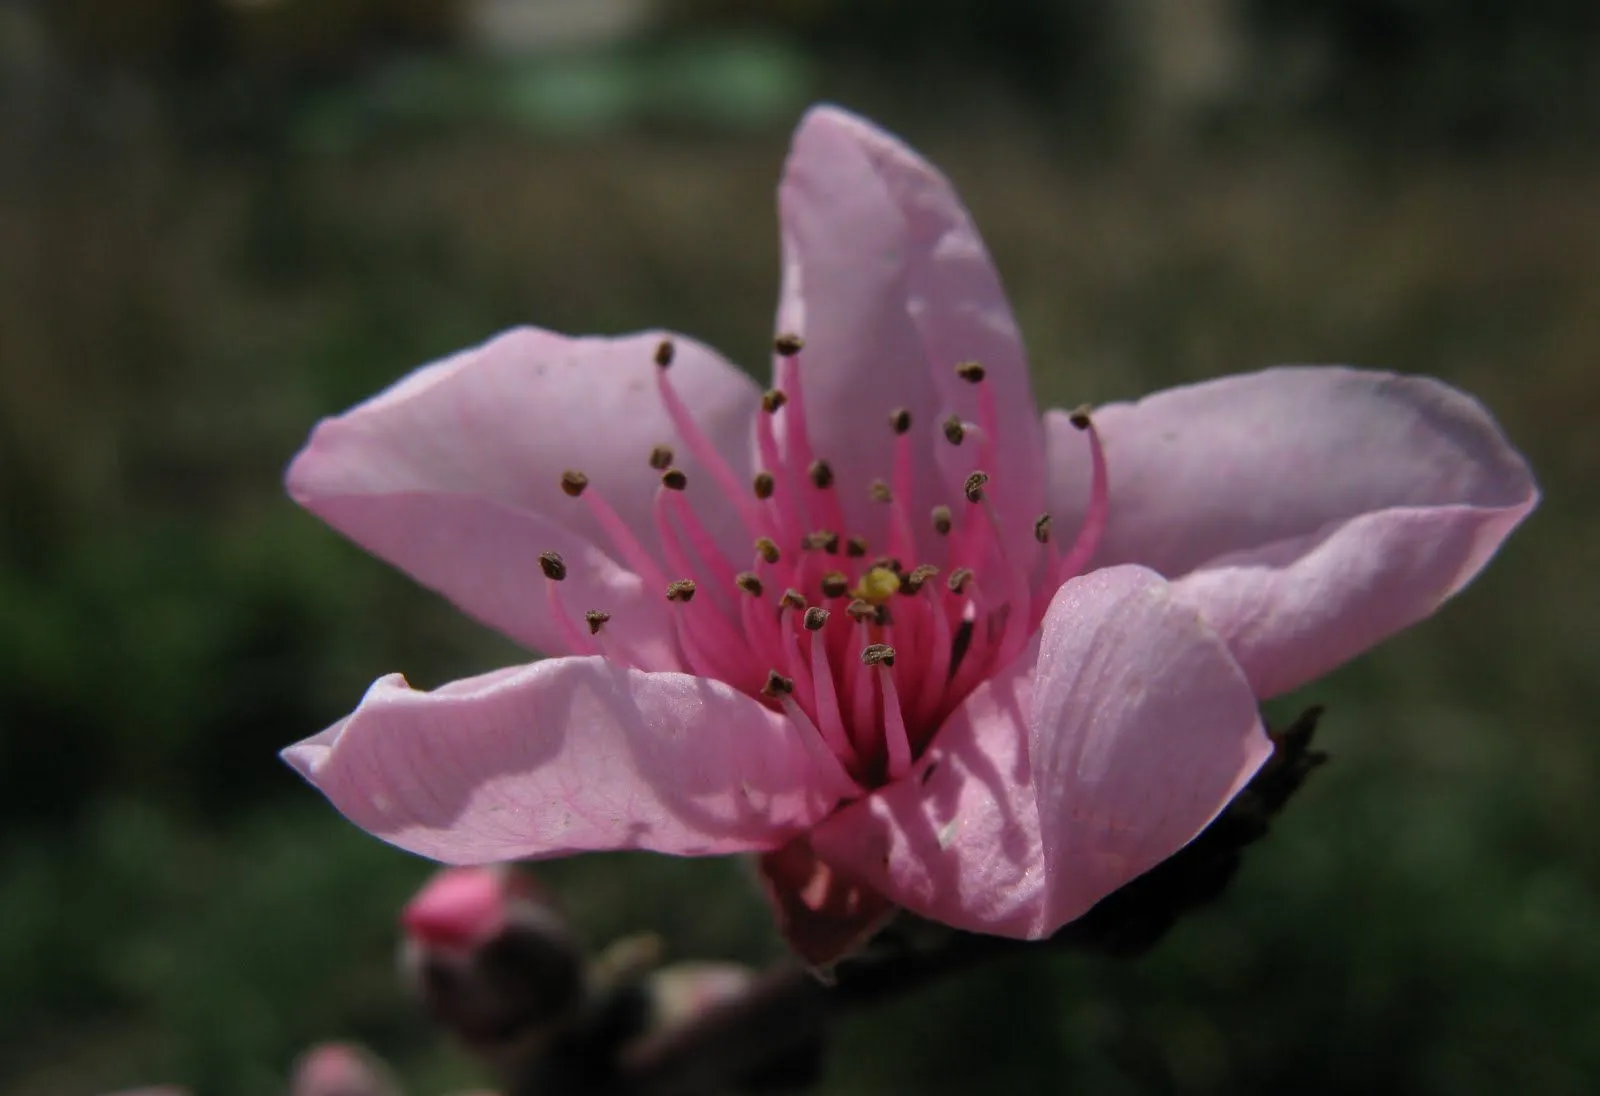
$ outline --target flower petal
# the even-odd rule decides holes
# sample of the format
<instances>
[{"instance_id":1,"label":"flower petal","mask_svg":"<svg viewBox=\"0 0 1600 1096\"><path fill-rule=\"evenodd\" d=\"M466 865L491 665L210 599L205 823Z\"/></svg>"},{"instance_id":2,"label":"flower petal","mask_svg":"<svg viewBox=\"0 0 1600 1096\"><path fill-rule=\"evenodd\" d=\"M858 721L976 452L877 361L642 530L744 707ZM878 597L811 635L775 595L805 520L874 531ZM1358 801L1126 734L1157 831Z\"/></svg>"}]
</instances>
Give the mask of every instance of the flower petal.
<instances>
[{"instance_id":1,"label":"flower petal","mask_svg":"<svg viewBox=\"0 0 1600 1096\"><path fill-rule=\"evenodd\" d=\"M318 426L286 475L290 495L336 528L505 633L548 652L569 650L546 615L536 556L552 548L572 558L591 552L625 560L595 521L585 500L568 497L559 484L564 470L578 470L646 547L658 544L652 508L660 477L647 464L653 445L668 444L689 476L688 491L697 513L720 543L747 549L734 504L695 460L663 407L657 389L655 350L663 338L674 338L673 384L714 446L742 478L749 471L748 430L758 395L754 383L700 343L656 331L617 338L569 338L537 329L519 329L410 374L385 392ZM589 568L607 588L627 578L598 560ZM440 525L460 519L472 529L439 529ZM578 604L577 610L602 607L619 616L614 605Z\"/></svg>"},{"instance_id":2,"label":"flower petal","mask_svg":"<svg viewBox=\"0 0 1600 1096\"><path fill-rule=\"evenodd\" d=\"M875 891L847 877L817 857L804 834L775 851L762 854L757 864L763 890L772 908L776 926L790 949L812 968L823 970L859 949L898 911L895 905Z\"/></svg>"},{"instance_id":3,"label":"flower petal","mask_svg":"<svg viewBox=\"0 0 1600 1096\"><path fill-rule=\"evenodd\" d=\"M834 801L817 790L819 782L795 729L786 719L723 684L682 674L630 671L596 657L548 660L453 683L432 692L414 691L399 674L377 680L352 716L285 751L284 757L356 824L396 846L446 863L473 864L603 849L646 849L688 856L774 849L821 817Z\"/></svg>"},{"instance_id":4,"label":"flower petal","mask_svg":"<svg viewBox=\"0 0 1600 1096\"><path fill-rule=\"evenodd\" d=\"M994 267L972 221L948 181L911 149L865 120L831 106L808 112L796 133L779 194L784 258L778 326L806 337L801 367L812 447L833 463L851 530L882 537L885 518L866 491L873 478L889 479L896 439L887 425L892 409L911 410L918 482L911 504L919 528L932 505L959 501L959 486L979 460L979 447L970 440L958 450L943 439L938 423L952 412L973 423L981 421L978 389L955 376L957 363L981 361L995 397L997 424L990 496L1020 550L1032 551L1031 524L1041 508L1042 431L1032 398L1023 345Z\"/></svg>"},{"instance_id":5,"label":"flower petal","mask_svg":"<svg viewBox=\"0 0 1600 1096\"><path fill-rule=\"evenodd\" d=\"M817 853L922 916L964 929L1029 939L1047 936L1116 889L1176 852L1210 822L1271 752L1249 688L1220 639L1150 571L1121 566L1073 579L1055 596L1033 650L975 693L946 724L916 773L826 820L811 835Z\"/></svg>"},{"instance_id":6,"label":"flower petal","mask_svg":"<svg viewBox=\"0 0 1600 1096\"><path fill-rule=\"evenodd\" d=\"M1260 696L1275 695L1315 677L1429 613L1472 578L1537 501L1537 489L1526 464L1483 407L1470 397L1433 379L1329 367L1283 367L1160 392L1137 403L1110 405L1095 412L1109 463L1111 515L1096 563L1139 562L1181 582L1182 596L1198 607L1231 644ZM1089 478L1080 435L1058 411L1045 416L1051 451L1051 508L1069 522L1082 513Z\"/></svg>"}]
</instances>

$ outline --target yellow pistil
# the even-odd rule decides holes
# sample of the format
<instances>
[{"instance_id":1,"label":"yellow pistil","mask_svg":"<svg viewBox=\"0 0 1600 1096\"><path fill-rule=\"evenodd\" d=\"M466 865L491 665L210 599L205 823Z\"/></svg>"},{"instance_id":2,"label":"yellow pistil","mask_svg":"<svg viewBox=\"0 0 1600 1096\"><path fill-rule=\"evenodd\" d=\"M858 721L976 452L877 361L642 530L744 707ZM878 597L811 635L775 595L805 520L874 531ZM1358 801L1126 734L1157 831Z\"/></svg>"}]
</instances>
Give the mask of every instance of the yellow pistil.
<instances>
[{"instance_id":1,"label":"yellow pistil","mask_svg":"<svg viewBox=\"0 0 1600 1096\"><path fill-rule=\"evenodd\" d=\"M898 591L901 585L901 578L896 572L886 567L873 567L863 574L855 589L851 591L852 596L873 605L880 605L890 600Z\"/></svg>"}]
</instances>

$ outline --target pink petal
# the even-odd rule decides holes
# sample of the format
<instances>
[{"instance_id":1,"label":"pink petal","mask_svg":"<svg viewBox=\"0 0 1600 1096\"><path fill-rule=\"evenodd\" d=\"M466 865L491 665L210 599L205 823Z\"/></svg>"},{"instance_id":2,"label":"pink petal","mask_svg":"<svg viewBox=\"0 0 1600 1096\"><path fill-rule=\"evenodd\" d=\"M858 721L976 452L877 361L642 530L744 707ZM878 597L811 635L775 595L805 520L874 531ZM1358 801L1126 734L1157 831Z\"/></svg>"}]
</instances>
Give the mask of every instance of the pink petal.
<instances>
[{"instance_id":1,"label":"pink petal","mask_svg":"<svg viewBox=\"0 0 1600 1096\"><path fill-rule=\"evenodd\" d=\"M980 421L977 389L956 377L955 365L972 359L983 363L996 398L998 437L989 493L1021 550L1032 551L1031 524L1041 508L1042 433L1032 399L1024 351L996 271L970 218L946 178L909 148L865 120L832 107L819 107L806 114L795 135L780 194L784 263L778 327L805 336L802 371L812 447L833 463L851 529L875 540L883 535L883 507L870 503L867 488L874 478L890 479L895 440L887 424L891 410L903 407L912 411L919 483L912 505L919 529L933 504L958 501L960 484L977 465L979 447L971 439L958 450L945 442L937 424L954 411L970 422Z\"/></svg>"},{"instance_id":2,"label":"pink petal","mask_svg":"<svg viewBox=\"0 0 1600 1096\"><path fill-rule=\"evenodd\" d=\"M830 818L812 833L817 852L920 915L972 931L1031 938L1047 936L1116 889L1173 854L1207 825L1271 752L1248 686L1224 646L1192 610L1177 603L1166 583L1142 568L1120 567L1073 579L1055 596L1033 651L977 692L944 727L919 772Z\"/></svg>"},{"instance_id":3,"label":"pink petal","mask_svg":"<svg viewBox=\"0 0 1600 1096\"><path fill-rule=\"evenodd\" d=\"M801 835L781 848L761 855L758 866L762 888L772 908L776 925L788 948L813 969L826 969L863 946L897 911L896 905L878 893L818 858L807 836Z\"/></svg>"},{"instance_id":4,"label":"pink petal","mask_svg":"<svg viewBox=\"0 0 1600 1096\"><path fill-rule=\"evenodd\" d=\"M617 561L623 558L593 519L587 502L566 496L559 484L564 470L578 470L646 546L658 543L651 508L661 480L647 462L652 446L667 444L689 476L689 495L702 519L720 543L748 548L732 503L693 457L661 404L653 355L662 338L673 337L676 352L669 376L708 438L743 480L749 472L748 431L758 394L754 384L710 350L688 339L654 331L617 338L570 338L537 329L519 329L412 373L385 392L318 426L287 472L290 495L329 523L495 627L542 650L568 650L545 616L536 556L552 548L571 558L589 544ZM627 584L617 570L595 563L585 570L603 588ZM471 529L440 529L459 520Z\"/></svg>"},{"instance_id":5,"label":"pink petal","mask_svg":"<svg viewBox=\"0 0 1600 1096\"><path fill-rule=\"evenodd\" d=\"M1313 678L1429 613L1472 578L1538 500L1530 470L1483 407L1470 397L1432 379L1328 367L1285 367L1160 392L1137 403L1112 405L1095 411L1110 467L1111 520L1096 563L1142 562L1181 583L1182 594L1228 639L1259 696L1275 695ZM1082 511L1088 476L1082 438L1058 411L1045 416L1051 453L1051 508L1070 524Z\"/></svg>"},{"instance_id":6,"label":"pink petal","mask_svg":"<svg viewBox=\"0 0 1600 1096\"><path fill-rule=\"evenodd\" d=\"M475 864L603 849L645 849L690 856L772 849L821 817L831 806L794 727L781 716L723 684L682 674L639 672L594 657L548 660L453 683L432 692L415 691L397 674L376 681L352 716L285 751L283 756L357 825L401 848L448 863Z\"/></svg>"}]
</instances>

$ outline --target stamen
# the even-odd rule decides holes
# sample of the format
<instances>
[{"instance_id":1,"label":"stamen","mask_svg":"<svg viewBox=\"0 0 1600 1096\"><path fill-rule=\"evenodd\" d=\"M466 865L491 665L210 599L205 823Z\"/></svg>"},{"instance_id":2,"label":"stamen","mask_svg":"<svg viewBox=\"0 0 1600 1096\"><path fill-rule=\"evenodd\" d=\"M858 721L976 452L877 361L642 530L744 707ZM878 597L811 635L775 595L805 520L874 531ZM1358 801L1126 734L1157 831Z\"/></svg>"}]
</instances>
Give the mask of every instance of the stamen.
<instances>
[{"instance_id":1,"label":"stamen","mask_svg":"<svg viewBox=\"0 0 1600 1096\"><path fill-rule=\"evenodd\" d=\"M1073 425L1087 434L1092 462L1091 494L1083 523L1071 547L1055 567L1054 585L1042 594L1047 600L1061 584L1083 572L1098 547L1106 527L1109 511L1108 471L1102 441L1085 405L1072 412L1070 419Z\"/></svg>"},{"instance_id":2,"label":"stamen","mask_svg":"<svg viewBox=\"0 0 1600 1096\"><path fill-rule=\"evenodd\" d=\"M548 551L541 554L538 558L541 569L546 578L554 582L564 581L568 572L561 554L553 551Z\"/></svg>"},{"instance_id":3,"label":"stamen","mask_svg":"<svg viewBox=\"0 0 1600 1096\"><path fill-rule=\"evenodd\" d=\"M975 471L967 477L963 488L965 496L970 503L979 503L984 497L983 489L990 477L983 471Z\"/></svg>"},{"instance_id":4,"label":"stamen","mask_svg":"<svg viewBox=\"0 0 1600 1096\"><path fill-rule=\"evenodd\" d=\"M733 499L742 519L751 532L760 530L761 512L742 494L738 479L726 461L701 428L669 380L669 370L663 367L657 371L657 384L658 394L679 436L702 467L713 479L727 496Z\"/></svg>"},{"instance_id":5,"label":"stamen","mask_svg":"<svg viewBox=\"0 0 1600 1096\"><path fill-rule=\"evenodd\" d=\"M692 580L684 579L669 582L666 589L666 597L668 601L686 603L692 600L697 590L697 584Z\"/></svg>"},{"instance_id":6,"label":"stamen","mask_svg":"<svg viewBox=\"0 0 1600 1096\"><path fill-rule=\"evenodd\" d=\"M951 592L958 594L962 594L975 575L969 567L958 567L952 571L947 580L947 585Z\"/></svg>"},{"instance_id":7,"label":"stamen","mask_svg":"<svg viewBox=\"0 0 1600 1096\"><path fill-rule=\"evenodd\" d=\"M976 384L982 382L986 376L986 372L982 364L976 361L967 361L957 365L955 370L958 376L969 383Z\"/></svg>"},{"instance_id":8,"label":"stamen","mask_svg":"<svg viewBox=\"0 0 1600 1096\"><path fill-rule=\"evenodd\" d=\"M873 666L882 665L893 666L896 655L895 649L888 644L875 643L867 646L861 653L861 659L864 665Z\"/></svg>"},{"instance_id":9,"label":"stamen","mask_svg":"<svg viewBox=\"0 0 1600 1096\"><path fill-rule=\"evenodd\" d=\"M654 355L654 360L657 365L664 369L671 365L675 356L675 345L671 339L663 339L657 345Z\"/></svg>"},{"instance_id":10,"label":"stamen","mask_svg":"<svg viewBox=\"0 0 1600 1096\"><path fill-rule=\"evenodd\" d=\"M825 627L831 615L829 611L823 608L814 606L806 609L803 618L803 626L810 631L815 632Z\"/></svg>"},{"instance_id":11,"label":"stamen","mask_svg":"<svg viewBox=\"0 0 1600 1096\"><path fill-rule=\"evenodd\" d=\"M911 765L911 747L898 695L890 668L894 662L894 650L883 645L874 645L883 648L886 653L876 654L876 662L867 662L876 665L882 701L883 726L887 765L887 779L892 782L901 779L909 772ZM863 660L867 661L871 647L863 653Z\"/></svg>"},{"instance_id":12,"label":"stamen","mask_svg":"<svg viewBox=\"0 0 1600 1096\"><path fill-rule=\"evenodd\" d=\"M755 496L759 499L764 501L771 498L775 491L776 485L775 478L770 472L762 471L756 474L753 479L753 487Z\"/></svg>"},{"instance_id":13,"label":"stamen","mask_svg":"<svg viewBox=\"0 0 1600 1096\"><path fill-rule=\"evenodd\" d=\"M849 581L846 575L838 571L830 571L823 576L820 583L820 588L824 597L832 599L844 597L849 591Z\"/></svg>"},{"instance_id":14,"label":"stamen","mask_svg":"<svg viewBox=\"0 0 1600 1096\"><path fill-rule=\"evenodd\" d=\"M764 392L761 401L762 410L771 416L788 403L788 397L781 389L773 388Z\"/></svg>"},{"instance_id":15,"label":"stamen","mask_svg":"<svg viewBox=\"0 0 1600 1096\"><path fill-rule=\"evenodd\" d=\"M794 690L794 683L792 679L783 676L774 669L769 671L767 679L761 690L762 695L771 699L792 694Z\"/></svg>"},{"instance_id":16,"label":"stamen","mask_svg":"<svg viewBox=\"0 0 1600 1096\"><path fill-rule=\"evenodd\" d=\"M953 414L941 423L945 438L950 444L960 446L965 438L965 427L958 415Z\"/></svg>"},{"instance_id":17,"label":"stamen","mask_svg":"<svg viewBox=\"0 0 1600 1096\"><path fill-rule=\"evenodd\" d=\"M901 579L900 588L900 593L908 595L914 595L920 592L925 583L938 575L939 569L931 565L925 564L916 567L908 575Z\"/></svg>"},{"instance_id":18,"label":"stamen","mask_svg":"<svg viewBox=\"0 0 1600 1096\"><path fill-rule=\"evenodd\" d=\"M583 498L593 517L623 560L634 572L647 581L658 583L666 580L655 558L644 546L630 527L621 519L598 491L587 491L588 478L583 473L569 470L562 476L562 490L570 496Z\"/></svg>"},{"instance_id":19,"label":"stamen","mask_svg":"<svg viewBox=\"0 0 1600 1096\"><path fill-rule=\"evenodd\" d=\"M869 548L866 538L861 536L852 536L845 542L845 554L852 558L864 558Z\"/></svg>"},{"instance_id":20,"label":"stamen","mask_svg":"<svg viewBox=\"0 0 1600 1096\"><path fill-rule=\"evenodd\" d=\"M603 610L589 610L584 614L591 636L599 634L603 627L611 618L611 614Z\"/></svg>"},{"instance_id":21,"label":"stamen","mask_svg":"<svg viewBox=\"0 0 1600 1096\"><path fill-rule=\"evenodd\" d=\"M774 349L782 357L791 358L800 353L804 346L804 340L796 333L781 333L774 339Z\"/></svg>"},{"instance_id":22,"label":"stamen","mask_svg":"<svg viewBox=\"0 0 1600 1096\"><path fill-rule=\"evenodd\" d=\"M849 603L845 612L853 619L859 622L867 622L876 623L878 619L878 606L863 599L857 598Z\"/></svg>"},{"instance_id":23,"label":"stamen","mask_svg":"<svg viewBox=\"0 0 1600 1096\"><path fill-rule=\"evenodd\" d=\"M658 471L664 471L672 467L675 457L674 451L666 445L656 445L651 450L648 461L650 467Z\"/></svg>"},{"instance_id":24,"label":"stamen","mask_svg":"<svg viewBox=\"0 0 1600 1096\"><path fill-rule=\"evenodd\" d=\"M863 790L845 768L844 758L854 759L854 752L846 741L835 742L825 730L814 724L795 700L791 691L785 691L780 687L769 695L780 704L785 713L801 732L801 741L826 776L836 787L836 794L843 798L853 799Z\"/></svg>"},{"instance_id":25,"label":"stamen","mask_svg":"<svg viewBox=\"0 0 1600 1096\"><path fill-rule=\"evenodd\" d=\"M576 498L582 495L589 482L588 477L580 471L570 470L563 471L560 482L563 492L570 497Z\"/></svg>"},{"instance_id":26,"label":"stamen","mask_svg":"<svg viewBox=\"0 0 1600 1096\"><path fill-rule=\"evenodd\" d=\"M873 569L883 569L891 571L898 575L903 572L903 566L899 558L887 555L882 555L873 560L870 566Z\"/></svg>"},{"instance_id":27,"label":"stamen","mask_svg":"<svg viewBox=\"0 0 1600 1096\"><path fill-rule=\"evenodd\" d=\"M872 501L886 503L892 502L894 497L889 485L880 479L875 479L869 486L869 494Z\"/></svg>"},{"instance_id":28,"label":"stamen","mask_svg":"<svg viewBox=\"0 0 1600 1096\"><path fill-rule=\"evenodd\" d=\"M848 764L855 764L859 757L845 729L825 642L825 634L819 629L811 629L810 650L810 665L813 684L813 695L818 727L824 738L837 755Z\"/></svg>"},{"instance_id":29,"label":"stamen","mask_svg":"<svg viewBox=\"0 0 1600 1096\"><path fill-rule=\"evenodd\" d=\"M763 585L759 577L753 572L746 571L736 576L735 583L741 590L753 597L759 597L763 592Z\"/></svg>"},{"instance_id":30,"label":"stamen","mask_svg":"<svg viewBox=\"0 0 1600 1096\"><path fill-rule=\"evenodd\" d=\"M912 414L907 408L898 408L891 412L890 419L891 427L896 435L904 435L909 431L912 425Z\"/></svg>"},{"instance_id":31,"label":"stamen","mask_svg":"<svg viewBox=\"0 0 1600 1096\"><path fill-rule=\"evenodd\" d=\"M803 595L800 591L791 588L786 590L779 600L780 613L785 608L803 612L808 606Z\"/></svg>"},{"instance_id":32,"label":"stamen","mask_svg":"<svg viewBox=\"0 0 1600 1096\"><path fill-rule=\"evenodd\" d=\"M758 555L768 564L776 564L780 558L780 552L777 544L768 537L758 537L754 543Z\"/></svg>"},{"instance_id":33,"label":"stamen","mask_svg":"<svg viewBox=\"0 0 1600 1096\"><path fill-rule=\"evenodd\" d=\"M840 543L840 535L828 530L817 530L803 537L801 543L802 550L820 550L837 556Z\"/></svg>"},{"instance_id":34,"label":"stamen","mask_svg":"<svg viewBox=\"0 0 1600 1096\"><path fill-rule=\"evenodd\" d=\"M661 485L669 490L681 492L687 488L687 476L680 468L668 468L661 476Z\"/></svg>"},{"instance_id":35,"label":"stamen","mask_svg":"<svg viewBox=\"0 0 1600 1096\"><path fill-rule=\"evenodd\" d=\"M1051 516L1047 512L1036 519L1034 526L1034 535L1037 542L1041 544L1046 544L1050 543Z\"/></svg>"},{"instance_id":36,"label":"stamen","mask_svg":"<svg viewBox=\"0 0 1600 1096\"><path fill-rule=\"evenodd\" d=\"M819 489L826 489L834 483L834 473L830 464L822 459L813 460L808 469L808 474L814 486Z\"/></svg>"},{"instance_id":37,"label":"stamen","mask_svg":"<svg viewBox=\"0 0 1600 1096\"><path fill-rule=\"evenodd\" d=\"M953 526L953 521L951 511L949 507L941 504L934 507L932 513L932 522L935 532L941 536L949 535Z\"/></svg>"}]
</instances>

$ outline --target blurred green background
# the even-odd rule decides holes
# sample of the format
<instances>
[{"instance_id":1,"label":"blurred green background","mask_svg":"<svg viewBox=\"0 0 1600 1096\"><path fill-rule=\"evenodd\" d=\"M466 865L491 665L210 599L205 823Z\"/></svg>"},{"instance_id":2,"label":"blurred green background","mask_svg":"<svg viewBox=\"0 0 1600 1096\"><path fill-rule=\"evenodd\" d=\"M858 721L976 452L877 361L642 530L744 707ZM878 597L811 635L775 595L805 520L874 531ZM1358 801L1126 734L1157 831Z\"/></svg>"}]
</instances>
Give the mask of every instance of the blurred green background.
<instances>
[{"instance_id":1,"label":"blurred green background","mask_svg":"<svg viewBox=\"0 0 1600 1096\"><path fill-rule=\"evenodd\" d=\"M1284 360L1345 361L1436 374L1481 396L1535 463L1547 500L1479 582L1433 620L1273 710L1326 701L1323 745L1335 753L1223 900L1137 964L1046 956L972 973L839 1026L828 1093L1573 1093L1600 1091L1600 581L1600 398L1600 7L1587 0L1011 0L1004 4L934 0L43 0L0 5L0 1091L42 1096L169 1079L215 1094L273 1093L296 1051L318 1037L358 1037L393 1058L424 1095L473 1078L471 1066L427 1032L393 980L394 910L430 869L350 828L273 755L346 712L378 674L399 669L424 686L522 657L292 507L278 478L311 426L423 362L521 321L574 332L674 326L747 363L764 362L777 280L773 192L789 128L813 99L840 100L906 135L963 190L1013 294L1046 404L1103 401ZM657 928L677 955L771 957L777 946L739 865L617 856L554 864L544 871L591 940Z\"/></svg>"}]
</instances>

